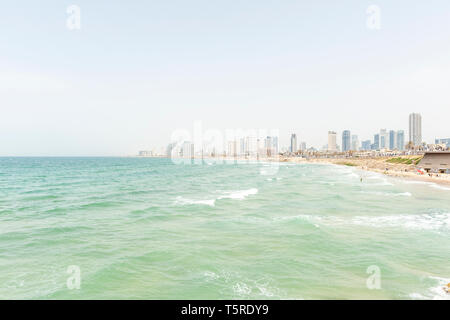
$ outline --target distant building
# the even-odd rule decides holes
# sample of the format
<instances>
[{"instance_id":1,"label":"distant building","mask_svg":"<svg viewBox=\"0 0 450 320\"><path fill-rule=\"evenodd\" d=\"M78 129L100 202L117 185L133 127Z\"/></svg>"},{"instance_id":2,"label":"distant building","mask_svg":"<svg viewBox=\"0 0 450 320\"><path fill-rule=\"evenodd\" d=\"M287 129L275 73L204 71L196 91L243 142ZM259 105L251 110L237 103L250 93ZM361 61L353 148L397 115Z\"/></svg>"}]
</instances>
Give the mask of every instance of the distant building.
<instances>
[{"instance_id":1,"label":"distant building","mask_svg":"<svg viewBox=\"0 0 450 320\"><path fill-rule=\"evenodd\" d=\"M372 145L372 149L375 150L379 150L380 148L380 136L379 134L375 134L374 137L374 143Z\"/></svg>"},{"instance_id":2,"label":"distant building","mask_svg":"<svg viewBox=\"0 0 450 320\"><path fill-rule=\"evenodd\" d=\"M235 141L229 141L228 144L227 156L232 157L236 157L237 155L237 142Z\"/></svg>"},{"instance_id":3,"label":"distant building","mask_svg":"<svg viewBox=\"0 0 450 320\"><path fill-rule=\"evenodd\" d=\"M306 151L307 149L307 147L306 142L301 142L300 148L302 151Z\"/></svg>"},{"instance_id":4,"label":"distant building","mask_svg":"<svg viewBox=\"0 0 450 320\"><path fill-rule=\"evenodd\" d=\"M351 140L351 149L355 151L358 151L360 149L360 145L358 137L358 135L352 135Z\"/></svg>"},{"instance_id":5,"label":"distant building","mask_svg":"<svg viewBox=\"0 0 450 320\"><path fill-rule=\"evenodd\" d=\"M139 156L144 157L149 157L153 156L153 152L151 151L139 151Z\"/></svg>"},{"instance_id":6,"label":"distant building","mask_svg":"<svg viewBox=\"0 0 450 320\"><path fill-rule=\"evenodd\" d=\"M344 130L342 134L342 151L345 152L350 151L351 149L351 132L348 130Z\"/></svg>"},{"instance_id":7,"label":"distant building","mask_svg":"<svg viewBox=\"0 0 450 320\"><path fill-rule=\"evenodd\" d=\"M272 138L272 143L273 155L278 155L279 153L279 149L278 138L279 137L275 136L273 137Z\"/></svg>"},{"instance_id":8,"label":"distant building","mask_svg":"<svg viewBox=\"0 0 450 320\"><path fill-rule=\"evenodd\" d=\"M422 167L427 171L430 171L444 173L450 173L450 152L426 152L424 156L418 165Z\"/></svg>"},{"instance_id":9,"label":"distant building","mask_svg":"<svg viewBox=\"0 0 450 320\"><path fill-rule=\"evenodd\" d=\"M413 113L409 115L409 142L411 142L416 146L420 146L422 143L422 118L420 114L416 113Z\"/></svg>"},{"instance_id":10,"label":"distant building","mask_svg":"<svg viewBox=\"0 0 450 320\"><path fill-rule=\"evenodd\" d=\"M194 144L188 141L187 141L183 143L181 153L183 158L193 158L194 156Z\"/></svg>"},{"instance_id":11,"label":"distant building","mask_svg":"<svg viewBox=\"0 0 450 320\"><path fill-rule=\"evenodd\" d=\"M362 142L362 150L366 151L371 150L371 140L366 140Z\"/></svg>"},{"instance_id":12,"label":"distant building","mask_svg":"<svg viewBox=\"0 0 450 320\"><path fill-rule=\"evenodd\" d=\"M329 131L328 134L328 143L327 150L331 152L336 152L337 150L336 136L336 132L332 131Z\"/></svg>"},{"instance_id":13,"label":"distant building","mask_svg":"<svg viewBox=\"0 0 450 320\"><path fill-rule=\"evenodd\" d=\"M392 130L390 130L389 133L389 149L392 150L398 149L397 146L397 135L396 131Z\"/></svg>"},{"instance_id":14,"label":"distant building","mask_svg":"<svg viewBox=\"0 0 450 320\"><path fill-rule=\"evenodd\" d=\"M239 155L242 155L243 156L247 154L246 149L247 151L247 147L246 145L247 141L246 138L242 137L244 138L240 138L239 151Z\"/></svg>"},{"instance_id":15,"label":"distant building","mask_svg":"<svg viewBox=\"0 0 450 320\"><path fill-rule=\"evenodd\" d=\"M276 136L270 137L272 136L267 136L265 140L265 144L264 144L266 156L273 156L278 154L279 152L278 137Z\"/></svg>"},{"instance_id":16,"label":"distant building","mask_svg":"<svg viewBox=\"0 0 450 320\"><path fill-rule=\"evenodd\" d=\"M437 139L435 140L435 144L444 144L448 147L450 147L450 138L446 139Z\"/></svg>"},{"instance_id":17,"label":"distant building","mask_svg":"<svg viewBox=\"0 0 450 320\"><path fill-rule=\"evenodd\" d=\"M298 151L297 142L297 138L296 134L292 134L291 137L291 141L290 152L292 152L293 153Z\"/></svg>"},{"instance_id":18,"label":"distant building","mask_svg":"<svg viewBox=\"0 0 450 320\"><path fill-rule=\"evenodd\" d=\"M404 132L403 130L399 130L398 132L397 130L396 138L397 136L396 141L397 149L400 151L404 151L405 149L405 137Z\"/></svg>"},{"instance_id":19,"label":"distant building","mask_svg":"<svg viewBox=\"0 0 450 320\"><path fill-rule=\"evenodd\" d=\"M388 149L389 147L390 142L389 141L389 135L386 129L381 129L380 132L379 136L380 142L379 149Z\"/></svg>"}]
</instances>

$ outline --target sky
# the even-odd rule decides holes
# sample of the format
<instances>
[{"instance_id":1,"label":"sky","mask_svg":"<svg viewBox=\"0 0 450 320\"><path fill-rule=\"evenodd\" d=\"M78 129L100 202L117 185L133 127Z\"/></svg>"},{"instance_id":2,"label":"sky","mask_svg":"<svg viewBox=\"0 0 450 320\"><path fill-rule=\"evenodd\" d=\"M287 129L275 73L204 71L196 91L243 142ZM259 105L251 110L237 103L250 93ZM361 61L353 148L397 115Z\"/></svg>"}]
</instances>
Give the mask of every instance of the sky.
<instances>
[{"instance_id":1,"label":"sky","mask_svg":"<svg viewBox=\"0 0 450 320\"><path fill-rule=\"evenodd\" d=\"M423 139L431 144L437 138L450 138L450 0L393 0L354 1L248 0L244 1L202 0L127 1L55 0L30 1L17 0L1 3L0 11L0 156L110 156L135 154L139 151L167 146L173 132L180 129L193 130L194 121L201 121L203 129L279 129L281 145L288 146L290 133L296 133L299 140L318 148L326 144L328 131L350 130L362 140L370 139L382 128L408 131L408 113L417 112L423 115ZM66 12L72 4L80 9L80 29L73 28L73 12ZM367 9L371 6L378 8L379 16Z\"/></svg>"}]
</instances>

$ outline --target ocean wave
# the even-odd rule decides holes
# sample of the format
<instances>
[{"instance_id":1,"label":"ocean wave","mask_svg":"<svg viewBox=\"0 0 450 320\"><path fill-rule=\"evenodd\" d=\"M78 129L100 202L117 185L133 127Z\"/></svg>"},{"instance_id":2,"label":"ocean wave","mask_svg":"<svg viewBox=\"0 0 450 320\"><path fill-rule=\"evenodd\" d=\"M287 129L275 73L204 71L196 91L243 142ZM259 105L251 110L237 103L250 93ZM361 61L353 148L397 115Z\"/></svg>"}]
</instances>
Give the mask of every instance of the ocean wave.
<instances>
[{"instance_id":1,"label":"ocean wave","mask_svg":"<svg viewBox=\"0 0 450 320\"><path fill-rule=\"evenodd\" d=\"M409 192L401 192L397 193L393 192L386 192L368 191L361 191L361 193L374 195L385 196L395 196L393 197L402 196L410 197L413 195Z\"/></svg>"},{"instance_id":2,"label":"ocean wave","mask_svg":"<svg viewBox=\"0 0 450 320\"><path fill-rule=\"evenodd\" d=\"M415 230L431 230L450 229L450 213L432 213L430 214L395 215L379 216L356 216L347 218L343 218L335 216L298 215L294 216L277 218L276 220L296 219L301 219L309 222L315 225L329 225L336 226L355 225L374 228L384 228L388 227L397 228L403 228Z\"/></svg>"},{"instance_id":3,"label":"ocean wave","mask_svg":"<svg viewBox=\"0 0 450 320\"><path fill-rule=\"evenodd\" d=\"M180 196L179 195L176 199L175 204L180 205L205 205L214 207L216 199L204 200L193 200L184 198Z\"/></svg>"},{"instance_id":4,"label":"ocean wave","mask_svg":"<svg viewBox=\"0 0 450 320\"><path fill-rule=\"evenodd\" d=\"M429 288L427 292L423 293L413 293L409 294L410 299L421 300L450 300L450 294L445 291L444 287L448 284L450 283L450 279L438 277L430 276L429 279L431 279L435 281L437 285L430 288Z\"/></svg>"},{"instance_id":5,"label":"ocean wave","mask_svg":"<svg viewBox=\"0 0 450 320\"><path fill-rule=\"evenodd\" d=\"M175 201L175 204L180 205L205 205L209 206L214 207L217 200L227 199L238 200L245 200L248 196L257 194L259 189L253 188L245 190L229 191L224 192L224 194L215 198L216 199L196 200L183 198L182 196L178 196Z\"/></svg>"},{"instance_id":6,"label":"ocean wave","mask_svg":"<svg viewBox=\"0 0 450 320\"><path fill-rule=\"evenodd\" d=\"M445 187L437 184L431 184L430 186L433 188L441 190L444 190L449 191L450 189L449 187Z\"/></svg>"},{"instance_id":7,"label":"ocean wave","mask_svg":"<svg viewBox=\"0 0 450 320\"><path fill-rule=\"evenodd\" d=\"M227 191L226 194L218 197L217 200L224 199L230 199L243 200L248 197L248 196L257 194L258 193L258 189L254 188L250 188L252 189L233 191Z\"/></svg>"}]
</instances>

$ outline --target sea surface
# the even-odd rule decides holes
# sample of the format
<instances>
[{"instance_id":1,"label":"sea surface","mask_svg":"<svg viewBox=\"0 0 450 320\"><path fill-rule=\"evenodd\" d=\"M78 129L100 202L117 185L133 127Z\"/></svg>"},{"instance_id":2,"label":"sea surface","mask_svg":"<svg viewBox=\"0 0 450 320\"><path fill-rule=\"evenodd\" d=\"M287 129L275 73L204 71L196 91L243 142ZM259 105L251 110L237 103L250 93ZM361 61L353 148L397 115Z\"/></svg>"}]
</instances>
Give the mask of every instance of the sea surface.
<instances>
[{"instance_id":1,"label":"sea surface","mask_svg":"<svg viewBox=\"0 0 450 320\"><path fill-rule=\"evenodd\" d=\"M450 299L442 287L450 281L450 188L428 183L397 179L348 167L319 164L299 164L252 162L177 164L168 159L136 158L0 158L0 299L358 299Z\"/></svg>"}]
</instances>

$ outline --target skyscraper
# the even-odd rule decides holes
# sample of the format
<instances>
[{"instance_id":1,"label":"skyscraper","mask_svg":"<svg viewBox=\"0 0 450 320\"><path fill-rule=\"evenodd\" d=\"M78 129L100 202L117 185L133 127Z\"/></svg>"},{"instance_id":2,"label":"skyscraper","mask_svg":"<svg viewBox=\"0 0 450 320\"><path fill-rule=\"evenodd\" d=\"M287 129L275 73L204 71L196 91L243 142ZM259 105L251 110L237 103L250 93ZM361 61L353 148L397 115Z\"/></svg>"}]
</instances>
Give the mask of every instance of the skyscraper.
<instances>
[{"instance_id":1,"label":"skyscraper","mask_svg":"<svg viewBox=\"0 0 450 320\"><path fill-rule=\"evenodd\" d=\"M302 151L306 151L307 149L306 142L301 142L300 148Z\"/></svg>"},{"instance_id":2,"label":"skyscraper","mask_svg":"<svg viewBox=\"0 0 450 320\"><path fill-rule=\"evenodd\" d=\"M405 148L405 143L404 132L403 130L399 130L398 132L397 130L397 148L399 151L403 151Z\"/></svg>"},{"instance_id":3,"label":"skyscraper","mask_svg":"<svg viewBox=\"0 0 450 320\"><path fill-rule=\"evenodd\" d=\"M292 152L293 153L298 151L297 142L297 138L296 134L292 134L291 137L291 141L290 152Z\"/></svg>"},{"instance_id":4,"label":"skyscraper","mask_svg":"<svg viewBox=\"0 0 450 320\"><path fill-rule=\"evenodd\" d=\"M358 151L360 148L360 144L359 142L358 135L352 135L351 149L355 151Z\"/></svg>"},{"instance_id":5,"label":"skyscraper","mask_svg":"<svg viewBox=\"0 0 450 320\"><path fill-rule=\"evenodd\" d=\"M398 149L397 144L397 134L394 130L390 130L389 133L389 149L392 150Z\"/></svg>"},{"instance_id":6,"label":"skyscraper","mask_svg":"<svg viewBox=\"0 0 450 320\"><path fill-rule=\"evenodd\" d=\"M367 151L371 149L371 140L366 140L362 142L362 150Z\"/></svg>"},{"instance_id":7,"label":"skyscraper","mask_svg":"<svg viewBox=\"0 0 450 320\"><path fill-rule=\"evenodd\" d=\"M379 134L375 134L374 137L374 142L372 146L372 149L375 150L379 150L380 148L380 136Z\"/></svg>"},{"instance_id":8,"label":"skyscraper","mask_svg":"<svg viewBox=\"0 0 450 320\"><path fill-rule=\"evenodd\" d=\"M422 143L422 118L420 114L417 113L413 113L409 115L409 142L411 142L416 146L421 145Z\"/></svg>"},{"instance_id":9,"label":"skyscraper","mask_svg":"<svg viewBox=\"0 0 450 320\"><path fill-rule=\"evenodd\" d=\"M344 130L342 134L342 151L345 152L350 151L351 149L351 132L348 130Z\"/></svg>"},{"instance_id":10,"label":"skyscraper","mask_svg":"<svg viewBox=\"0 0 450 320\"><path fill-rule=\"evenodd\" d=\"M336 152L337 150L336 136L336 132L332 131L329 131L328 134L328 146L327 150L332 152Z\"/></svg>"},{"instance_id":11,"label":"skyscraper","mask_svg":"<svg viewBox=\"0 0 450 320\"><path fill-rule=\"evenodd\" d=\"M380 142L379 149L385 149L389 148L389 143L390 145L389 139L389 135L386 129L381 129L380 132L379 136Z\"/></svg>"}]
</instances>

